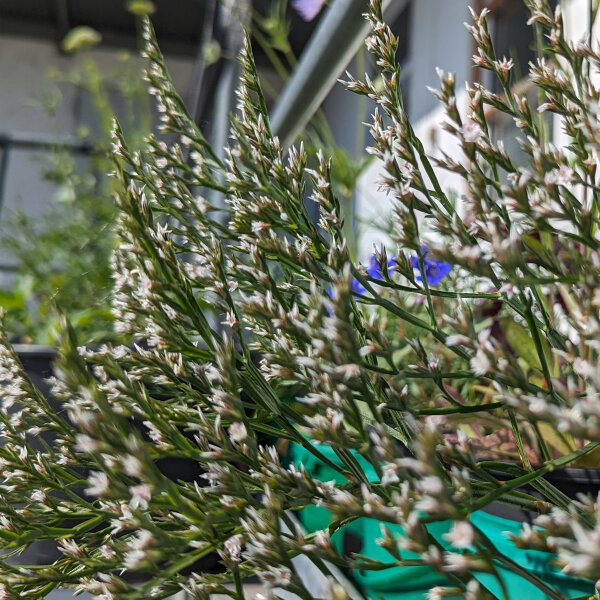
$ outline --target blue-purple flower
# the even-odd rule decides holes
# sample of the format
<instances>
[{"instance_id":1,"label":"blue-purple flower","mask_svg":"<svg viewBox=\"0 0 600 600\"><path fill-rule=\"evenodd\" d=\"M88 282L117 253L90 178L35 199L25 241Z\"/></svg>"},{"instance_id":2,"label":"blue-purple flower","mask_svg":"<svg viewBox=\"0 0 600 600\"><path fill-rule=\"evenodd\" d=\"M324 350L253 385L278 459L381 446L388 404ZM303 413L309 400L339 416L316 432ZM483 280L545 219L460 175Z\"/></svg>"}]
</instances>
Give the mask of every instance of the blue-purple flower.
<instances>
[{"instance_id":1,"label":"blue-purple flower","mask_svg":"<svg viewBox=\"0 0 600 600\"><path fill-rule=\"evenodd\" d=\"M369 261L369 264L366 271L369 276L374 279L383 280L384 278L375 254L372 254ZM363 294L367 292L363 285L356 280L353 280L351 286L353 293L358 294ZM393 256L388 260L387 265L388 271L391 271L395 265L395 256Z\"/></svg>"},{"instance_id":2,"label":"blue-purple flower","mask_svg":"<svg viewBox=\"0 0 600 600\"><path fill-rule=\"evenodd\" d=\"M372 278L378 280L383 280L384 278L379 264L375 255L373 253L370 258L368 268L367 266L366 273ZM366 288L357 280L352 278L351 286L351 290L354 295L362 295L366 294ZM387 265L388 271L392 271L395 267L395 260L396 256L394 255L388 260ZM326 290L329 297L333 298L333 292L330 288ZM328 311L331 315L331 312L328 308Z\"/></svg>"},{"instance_id":3,"label":"blue-purple flower","mask_svg":"<svg viewBox=\"0 0 600 600\"><path fill-rule=\"evenodd\" d=\"M421 246L421 252L423 255L423 260L427 281L429 285L437 285L450 273L452 266L445 262L432 258L428 258L429 251L425 246ZM417 255L411 257L412 266L417 272L416 277L417 281L422 281L422 275L420 270L419 259Z\"/></svg>"},{"instance_id":4,"label":"blue-purple flower","mask_svg":"<svg viewBox=\"0 0 600 600\"><path fill-rule=\"evenodd\" d=\"M292 0L292 6L299 14L304 21L312 21L318 14L321 10L324 4L325 0Z\"/></svg>"}]
</instances>

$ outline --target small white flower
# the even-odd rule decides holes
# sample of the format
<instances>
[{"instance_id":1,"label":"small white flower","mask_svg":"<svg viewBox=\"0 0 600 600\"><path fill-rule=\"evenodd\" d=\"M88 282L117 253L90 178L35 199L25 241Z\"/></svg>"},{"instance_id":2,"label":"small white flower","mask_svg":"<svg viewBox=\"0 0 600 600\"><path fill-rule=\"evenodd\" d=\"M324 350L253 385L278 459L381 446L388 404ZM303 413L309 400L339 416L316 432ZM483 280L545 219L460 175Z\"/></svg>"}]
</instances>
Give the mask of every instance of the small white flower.
<instances>
[{"instance_id":1,"label":"small white flower","mask_svg":"<svg viewBox=\"0 0 600 600\"><path fill-rule=\"evenodd\" d=\"M225 542L225 547L228 552L230 557L233 561L238 562L241 560L241 550L242 536L240 534L229 537Z\"/></svg>"},{"instance_id":2,"label":"small white flower","mask_svg":"<svg viewBox=\"0 0 600 600\"><path fill-rule=\"evenodd\" d=\"M474 357L470 361L470 365L472 370L475 375L485 375L489 370L491 365L489 360L487 356L484 351L480 347L477 351Z\"/></svg>"},{"instance_id":3,"label":"small white flower","mask_svg":"<svg viewBox=\"0 0 600 600\"><path fill-rule=\"evenodd\" d=\"M145 484L138 485L129 487L129 491L131 495L131 498L129 504L132 509L138 508L144 509L144 510L148 508L148 502L151 498L151 489L149 485Z\"/></svg>"},{"instance_id":4,"label":"small white flower","mask_svg":"<svg viewBox=\"0 0 600 600\"><path fill-rule=\"evenodd\" d=\"M268 570L258 573L259 577L270 587L287 587L291 582L292 574L289 568L285 567L268 566Z\"/></svg>"},{"instance_id":5,"label":"small white flower","mask_svg":"<svg viewBox=\"0 0 600 600\"><path fill-rule=\"evenodd\" d=\"M112 535L115 535L119 533L128 527L128 523L125 521L118 519L114 519L110 521Z\"/></svg>"},{"instance_id":6,"label":"small white flower","mask_svg":"<svg viewBox=\"0 0 600 600\"><path fill-rule=\"evenodd\" d=\"M394 463L385 463L383 466L383 475L381 479L381 485L387 485L397 483L399 482L399 478L397 474L398 466Z\"/></svg>"},{"instance_id":7,"label":"small white flower","mask_svg":"<svg viewBox=\"0 0 600 600\"><path fill-rule=\"evenodd\" d=\"M456 548L459 549L465 549L469 547L473 544L474 536L474 532L472 527L467 521L458 521L453 523L451 530L443 536Z\"/></svg>"},{"instance_id":8,"label":"small white flower","mask_svg":"<svg viewBox=\"0 0 600 600\"><path fill-rule=\"evenodd\" d=\"M234 329L239 327L239 322L233 311L228 311L227 313L226 320L222 322L222 324L227 325L232 328L234 328Z\"/></svg>"},{"instance_id":9,"label":"small white flower","mask_svg":"<svg viewBox=\"0 0 600 600\"><path fill-rule=\"evenodd\" d=\"M359 355L363 358L367 356L376 352L376 348L373 344L369 344L360 348L359 353Z\"/></svg>"},{"instance_id":10,"label":"small white flower","mask_svg":"<svg viewBox=\"0 0 600 600\"><path fill-rule=\"evenodd\" d=\"M116 554L112 548L105 544L101 546L100 551L103 557L109 559L113 558Z\"/></svg>"},{"instance_id":11,"label":"small white flower","mask_svg":"<svg viewBox=\"0 0 600 600\"><path fill-rule=\"evenodd\" d=\"M131 550L133 551L126 552L123 557L123 567L126 569L136 569L146 559L147 553L143 550Z\"/></svg>"},{"instance_id":12,"label":"small white flower","mask_svg":"<svg viewBox=\"0 0 600 600\"><path fill-rule=\"evenodd\" d=\"M426 595L426 600L442 600L445 596L444 591L445 593L445 588L440 586L435 586L428 591Z\"/></svg>"},{"instance_id":13,"label":"small white flower","mask_svg":"<svg viewBox=\"0 0 600 600\"><path fill-rule=\"evenodd\" d=\"M75 541L71 540L64 539L59 541L59 548L61 552L70 556L77 558L83 556L83 551Z\"/></svg>"},{"instance_id":14,"label":"small white flower","mask_svg":"<svg viewBox=\"0 0 600 600\"><path fill-rule=\"evenodd\" d=\"M105 495L109 488L109 481L108 477L105 472L99 471L92 471L88 477L88 487L84 491L85 495L96 496L101 496Z\"/></svg>"},{"instance_id":15,"label":"small white flower","mask_svg":"<svg viewBox=\"0 0 600 600\"><path fill-rule=\"evenodd\" d=\"M444 570L451 572L464 572L469 570L470 566L470 560L466 555L454 553L446 553L444 557L444 563L445 561Z\"/></svg>"},{"instance_id":16,"label":"small white flower","mask_svg":"<svg viewBox=\"0 0 600 600\"><path fill-rule=\"evenodd\" d=\"M42 503L46 501L46 497L45 493L41 490L34 490L32 494L31 495L32 500Z\"/></svg>"},{"instance_id":17,"label":"small white flower","mask_svg":"<svg viewBox=\"0 0 600 600\"><path fill-rule=\"evenodd\" d=\"M139 477L142 473L142 465L140 461L134 455L128 455L122 459L122 463L125 473L130 476L135 477Z\"/></svg>"},{"instance_id":18,"label":"small white flower","mask_svg":"<svg viewBox=\"0 0 600 600\"><path fill-rule=\"evenodd\" d=\"M347 381L352 378L357 377L361 371L359 365L352 363L347 363L349 364L340 365L336 368L336 372L342 375L345 381Z\"/></svg>"},{"instance_id":19,"label":"small white flower","mask_svg":"<svg viewBox=\"0 0 600 600\"><path fill-rule=\"evenodd\" d=\"M425 417L425 424L428 430L435 432L444 427L447 423L447 419L445 415L429 415Z\"/></svg>"},{"instance_id":20,"label":"small white flower","mask_svg":"<svg viewBox=\"0 0 600 600\"><path fill-rule=\"evenodd\" d=\"M318 547L327 548L331 546L331 540L330 535L328 530L320 530L315 533L315 537L314 539L315 543Z\"/></svg>"},{"instance_id":21,"label":"small white flower","mask_svg":"<svg viewBox=\"0 0 600 600\"><path fill-rule=\"evenodd\" d=\"M253 233L259 236L261 236L269 229L269 225L267 223L260 221L254 221L252 224L251 228Z\"/></svg>"},{"instance_id":22,"label":"small white flower","mask_svg":"<svg viewBox=\"0 0 600 600\"><path fill-rule=\"evenodd\" d=\"M149 421L144 421L143 423L148 430L148 437L155 443L160 445L163 441L163 435L161 431L156 427L156 425Z\"/></svg>"},{"instance_id":23,"label":"small white flower","mask_svg":"<svg viewBox=\"0 0 600 600\"><path fill-rule=\"evenodd\" d=\"M443 560L442 555L438 547L433 545L430 545L427 550L427 551L422 554L422 558L425 563L435 568L439 568L443 564ZM406 538L401 538L401 544L408 541Z\"/></svg>"},{"instance_id":24,"label":"small white flower","mask_svg":"<svg viewBox=\"0 0 600 600\"><path fill-rule=\"evenodd\" d=\"M152 533L148 530L142 529L136 535L132 537L128 540L128 544L129 548L133 550L137 550L144 549L150 546L154 543L154 537Z\"/></svg>"},{"instance_id":25,"label":"small white flower","mask_svg":"<svg viewBox=\"0 0 600 600\"><path fill-rule=\"evenodd\" d=\"M481 126L477 123L473 121L469 121L461 127L460 132L464 138L465 142L472 143L476 142L482 137L483 133Z\"/></svg>"},{"instance_id":26,"label":"small white flower","mask_svg":"<svg viewBox=\"0 0 600 600\"><path fill-rule=\"evenodd\" d=\"M88 435L82 434L78 434L76 437L76 447L78 451L86 453L90 453L95 451L99 448L99 443Z\"/></svg>"},{"instance_id":27,"label":"small white flower","mask_svg":"<svg viewBox=\"0 0 600 600\"><path fill-rule=\"evenodd\" d=\"M469 338L463 335L451 335L446 338L445 343L448 347L468 344L470 342Z\"/></svg>"},{"instance_id":28,"label":"small white flower","mask_svg":"<svg viewBox=\"0 0 600 600\"><path fill-rule=\"evenodd\" d=\"M165 303L161 303L161 307L166 315L170 320L174 321L177 319L178 315L176 310L171 306Z\"/></svg>"},{"instance_id":29,"label":"small white flower","mask_svg":"<svg viewBox=\"0 0 600 600\"><path fill-rule=\"evenodd\" d=\"M28 455L28 451L26 447L24 446L23 446L19 448L19 459L23 462L25 462L27 459Z\"/></svg>"},{"instance_id":30,"label":"small white flower","mask_svg":"<svg viewBox=\"0 0 600 600\"><path fill-rule=\"evenodd\" d=\"M442 480L438 477L434 475L430 475L423 478L418 482L419 488L425 493L430 494L435 496L439 495L443 492L444 488Z\"/></svg>"},{"instance_id":31,"label":"small white flower","mask_svg":"<svg viewBox=\"0 0 600 600\"><path fill-rule=\"evenodd\" d=\"M558 168L552 170L547 173L544 178L544 182L548 185L553 185L557 184L561 185L566 186L570 185L573 181L574 177L574 172L572 168L565 164L561 164Z\"/></svg>"},{"instance_id":32,"label":"small white flower","mask_svg":"<svg viewBox=\"0 0 600 600\"><path fill-rule=\"evenodd\" d=\"M586 378L590 378L594 376L595 370L589 362L581 358L576 358L573 363L573 369L576 373L582 377Z\"/></svg>"},{"instance_id":33,"label":"small white flower","mask_svg":"<svg viewBox=\"0 0 600 600\"><path fill-rule=\"evenodd\" d=\"M542 397L536 397L530 402L529 407L530 412L534 415L540 417L548 413L549 406L547 401Z\"/></svg>"},{"instance_id":34,"label":"small white flower","mask_svg":"<svg viewBox=\"0 0 600 600\"><path fill-rule=\"evenodd\" d=\"M229 426L228 431L230 439L234 443L240 443L244 442L247 438L247 430L245 425L241 422L234 422Z\"/></svg>"},{"instance_id":35,"label":"small white flower","mask_svg":"<svg viewBox=\"0 0 600 600\"><path fill-rule=\"evenodd\" d=\"M425 513L430 514L434 514L440 511L442 507L439 501L434 498L430 496L426 496L418 501L415 506L419 510Z\"/></svg>"},{"instance_id":36,"label":"small white flower","mask_svg":"<svg viewBox=\"0 0 600 600\"><path fill-rule=\"evenodd\" d=\"M480 600L481 596L481 587L478 580L472 579L468 582L466 590L465 600Z\"/></svg>"},{"instance_id":37,"label":"small white flower","mask_svg":"<svg viewBox=\"0 0 600 600\"><path fill-rule=\"evenodd\" d=\"M501 75L506 76L513 67L514 63L513 59L508 59L505 57L502 58L504 59L495 61L495 66L498 71Z\"/></svg>"},{"instance_id":38,"label":"small white flower","mask_svg":"<svg viewBox=\"0 0 600 600\"><path fill-rule=\"evenodd\" d=\"M340 426L344 420L344 414L340 411L335 411L327 408L327 415L330 419L331 423L331 426L334 431L338 430Z\"/></svg>"}]
</instances>

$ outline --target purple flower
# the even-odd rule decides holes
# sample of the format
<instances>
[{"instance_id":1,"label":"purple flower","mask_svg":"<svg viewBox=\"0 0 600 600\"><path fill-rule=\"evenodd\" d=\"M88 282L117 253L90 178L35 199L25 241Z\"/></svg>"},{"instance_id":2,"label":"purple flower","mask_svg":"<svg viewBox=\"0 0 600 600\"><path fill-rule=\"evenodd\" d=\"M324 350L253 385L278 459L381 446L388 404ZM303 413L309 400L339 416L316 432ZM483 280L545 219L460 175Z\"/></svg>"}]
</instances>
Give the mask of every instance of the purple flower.
<instances>
[{"instance_id":1,"label":"purple flower","mask_svg":"<svg viewBox=\"0 0 600 600\"><path fill-rule=\"evenodd\" d=\"M427 281L429 285L437 285L450 273L452 266L445 262L437 260L433 258L428 258L428 250L425 246L421 246L421 252L423 255L423 260ZM422 275L420 271L419 260L418 256L412 256L411 261L413 268L418 272L416 277L418 281L422 281Z\"/></svg>"},{"instance_id":2,"label":"purple flower","mask_svg":"<svg viewBox=\"0 0 600 600\"><path fill-rule=\"evenodd\" d=\"M366 270L367 274L373 279L382 280L384 279L381 269L375 254L372 254L369 261L369 264ZM366 289L357 280L353 280L351 286L352 291L356 294L362 294L366 293ZM396 258L394 254L387 262L387 268L390 272L395 266L394 258Z\"/></svg>"},{"instance_id":3,"label":"purple flower","mask_svg":"<svg viewBox=\"0 0 600 600\"><path fill-rule=\"evenodd\" d=\"M312 21L318 14L321 10L325 1L326 0L292 0L292 6L299 14L304 21Z\"/></svg>"},{"instance_id":4,"label":"purple flower","mask_svg":"<svg viewBox=\"0 0 600 600\"><path fill-rule=\"evenodd\" d=\"M377 261L375 254L372 254L369 261L369 265L366 270L366 273L372 278L378 280L383 280L384 278L380 266ZM353 279L351 283L351 290L354 295L362 295L366 293L366 289L357 279ZM388 271L392 271L395 267L395 260L396 256L394 255L388 260L387 267ZM330 297L334 297L332 291L328 289L327 292Z\"/></svg>"},{"instance_id":5,"label":"purple flower","mask_svg":"<svg viewBox=\"0 0 600 600\"><path fill-rule=\"evenodd\" d=\"M371 254L369 265L367 268L367 272L369 276L375 279L383 280L383 275L375 254ZM387 265L388 271L391 271L395 266L395 260L396 256L394 255L388 260Z\"/></svg>"},{"instance_id":6,"label":"purple flower","mask_svg":"<svg viewBox=\"0 0 600 600\"><path fill-rule=\"evenodd\" d=\"M360 282L355 279L353 279L351 283L351 288L352 292L356 295L359 294L361 295L366 293L366 289L364 287Z\"/></svg>"}]
</instances>

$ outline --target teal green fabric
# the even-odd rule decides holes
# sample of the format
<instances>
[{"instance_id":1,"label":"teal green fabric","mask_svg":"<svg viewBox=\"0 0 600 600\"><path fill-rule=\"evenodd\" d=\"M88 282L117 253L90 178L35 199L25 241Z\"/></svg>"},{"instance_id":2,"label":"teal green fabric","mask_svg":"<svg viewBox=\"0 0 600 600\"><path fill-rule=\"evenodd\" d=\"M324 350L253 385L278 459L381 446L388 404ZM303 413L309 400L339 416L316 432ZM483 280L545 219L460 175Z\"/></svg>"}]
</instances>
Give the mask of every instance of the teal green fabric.
<instances>
[{"instance_id":1,"label":"teal green fabric","mask_svg":"<svg viewBox=\"0 0 600 600\"><path fill-rule=\"evenodd\" d=\"M545 584L571 598L594 593L594 584L589 580L567 576L553 562L556 557L547 553L516 548L506 533L516 534L520 531L521 523L479 511L471 515L471 521L491 539L500 552L543 580ZM380 571L354 571L353 576L367 597L373 600L425 600L427 591L437 585L447 585L447 580L426 565L393 568ZM388 563L392 557L375 542L382 537L379 521L363 518L355 521L332 536L332 541L341 552L344 531L351 531L362 539L362 555ZM290 460L298 466L302 465L314 477L323 481L345 482L344 477L299 445L291 444ZM498 565L498 572L508 593L507 600L548 600L548 596L533 584ZM331 521L331 514L324 507L310 506L301 511L300 517L305 528L310 532L326 528ZM489 574L476 574L477 580L498 598L503 598L502 587L496 576ZM449 530L450 522L441 522L428 525L428 530L434 538L444 545L448 545L443 536ZM357 453L353 453L370 481L379 481L372 465ZM319 452L336 464L342 463L330 446L318 445ZM388 528L399 538L404 535L400 526L387 524ZM406 558L418 558L418 556L403 550L402 555Z\"/></svg>"},{"instance_id":2,"label":"teal green fabric","mask_svg":"<svg viewBox=\"0 0 600 600\"><path fill-rule=\"evenodd\" d=\"M336 484L348 482L340 473L320 460L302 446L292 443L288 454L290 461L298 466L302 465L313 477L321 481L335 481ZM315 506L309 506L301 511L301 521L307 531L312 532L327 528L331 521L331 513L323 507ZM361 519L347 525L344 529L337 532L332 536L332 542L340 553L342 550L344 531L351 531L361 537L362 527ZM352 453L359 463L369 481L377 481L378 477L372 465L357 453ZM329 446L319 445L318 448L321 453L335 464L341 465L341 461L335 453Z\"/></svg>"},{"instance_id":3,"label":"teal green fabric","mask_svg":"<svg viewBox=\"0 0 600 600\"><path fill-rule=\"evenodd\" d=\"M553 564L556 557L551 554L536 551L517 548L506 534L511 533L517 536L521 527L521 523L500 517L482 511L478 511L471 516L472 522L478 527L493 541L495 546L502 554L511 559L531 573L537 576L552 588L561 592L568 598L573 598L594 593L594 585L590 580L569 576L563 573L560 568ZM508 590L508 597L512 599L527 598L527 600L545 600L549 597L537 587L503 567L498 566L499 573ZM478 576L480 582L494 594L501 597L502 593L500 584L493 575L482 574Z\"/></svg>"},{"instance_id":4,"label":"teal green fabric","mask_svg":"<svg viewBox=\"0 0 600 600\"><path fill-rule=\"evenodd\" d=\"M392 568L380 571L355 571L353 575L355 580L367 593L370 597L377 598L381 595L385 598L406 598L423 600L425 592L436 585L447 585L447 580L441 576L433 569L427 566L409 566L400 568ZM372 519L361 519L362 530L361 537L363 545L360 553L366 556L384 562L390 562L393 558L375 542L382 537L379 521ZM438 522L428 526L429 532L437 539L443 540L442 535L448 532L449 528L448 522ZM397 538L405 537L399 525L385 524ZM418 555L402 549L402 556L407 559L419 559Z\"/></svg>"}]
</instances>

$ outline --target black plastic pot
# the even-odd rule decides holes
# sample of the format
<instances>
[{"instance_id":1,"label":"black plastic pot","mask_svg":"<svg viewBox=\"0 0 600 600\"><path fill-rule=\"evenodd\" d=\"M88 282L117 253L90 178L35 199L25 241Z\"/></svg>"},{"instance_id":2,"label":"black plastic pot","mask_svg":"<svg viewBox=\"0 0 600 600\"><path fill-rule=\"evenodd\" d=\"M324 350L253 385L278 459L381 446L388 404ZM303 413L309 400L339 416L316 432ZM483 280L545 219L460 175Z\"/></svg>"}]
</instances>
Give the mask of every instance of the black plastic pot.
<instances>
[{"instance_id":1,"label":"black plastic pot","mask_svg":"<svg viewBox=\"0 0 600 600\"><path fill-rule=\"evenodd\" d=\"M600 469L582 468L565 468L553 471L544 476L544 479L553 485L571 499L576 499L579 494L597 496L600 491ZM538 514L534 512L496 502L484 508L484 511L497 516L517 521L531 524ZM521 490L531 495L543 499L542 495L531 486L526 486ZM505 478L505 474L493 473L499 479Z\"/></svg>"},{"instance_id":2,"label":"black plastic pot","mask_svg":"<svg viewBox=\"0 0 600 600\"><path fill-rule=\"evenodd\" d=\"M576 498L578 494L586 494L591 493L596 496L600 490L600 469L582 468L566 468L556 470L546 475L545 479L554 485L572 499Z\"/></svg>"},{"instance_id":3,"label":"black plastic pot","mask_svg":"<svg viewBox=\"0 0 600 600\"><path fill-rule=\"evenodd\" d=\"M56 358L56 352L52 347L14 344L14 348L29 378L44 395L52 405L58 408L58 403L52 396L48 380L53 374L53 364ZM163 474L173 481L197 481L201 485L205 485L206 481L200 477L203 472L197 463L193 460L181 458L168 458L157 461L156 465ZM63 556L52 539L32 543L27 550L20 555L9 560L14 564L48 564ZM196 562L188 568L189 572L222 572L223 566L217 553L211 553ZM34 440L30 441L34 447L43 450L43 445L40 440ZM48 443L52 443L52 434L44 433L41 437ZM144 431L140 423L135 423L143 437Z\"/></svg>"},{"instance_id":4,"label":"black plastic pot","mask_svg":"<svg viewBox=\"0 0 600 600\"><path fill-rule=\"evenodd\" d=\"M53 365L56 355L54 349L45 346L25 345L14 344L14 349L28 376L34 384L44 395L49 401L54 402L47 381L53 373ZM13 564L48 564L60 558L62 554L53 540L42 540L33 543L21 554L6 561ZM35 449L43 450L42 438L47 442L52 442L51 434L45 433L35 439L30 438L30 442Z\"/></svg>"},{"instance_id":5,"label":"black plastic pot","mask_svg":"<svg viewBox=\"0 0 600 600\"><path fill-rule=\"evenodd\" d=\"M56 353L53 348L45 346L15 344L13 347L27 374L32 381L44 395L48 398L50 397L50 389L47 383L47 379L53 374L53 363L56 357Z\"/></svg>"}]
</instances>

